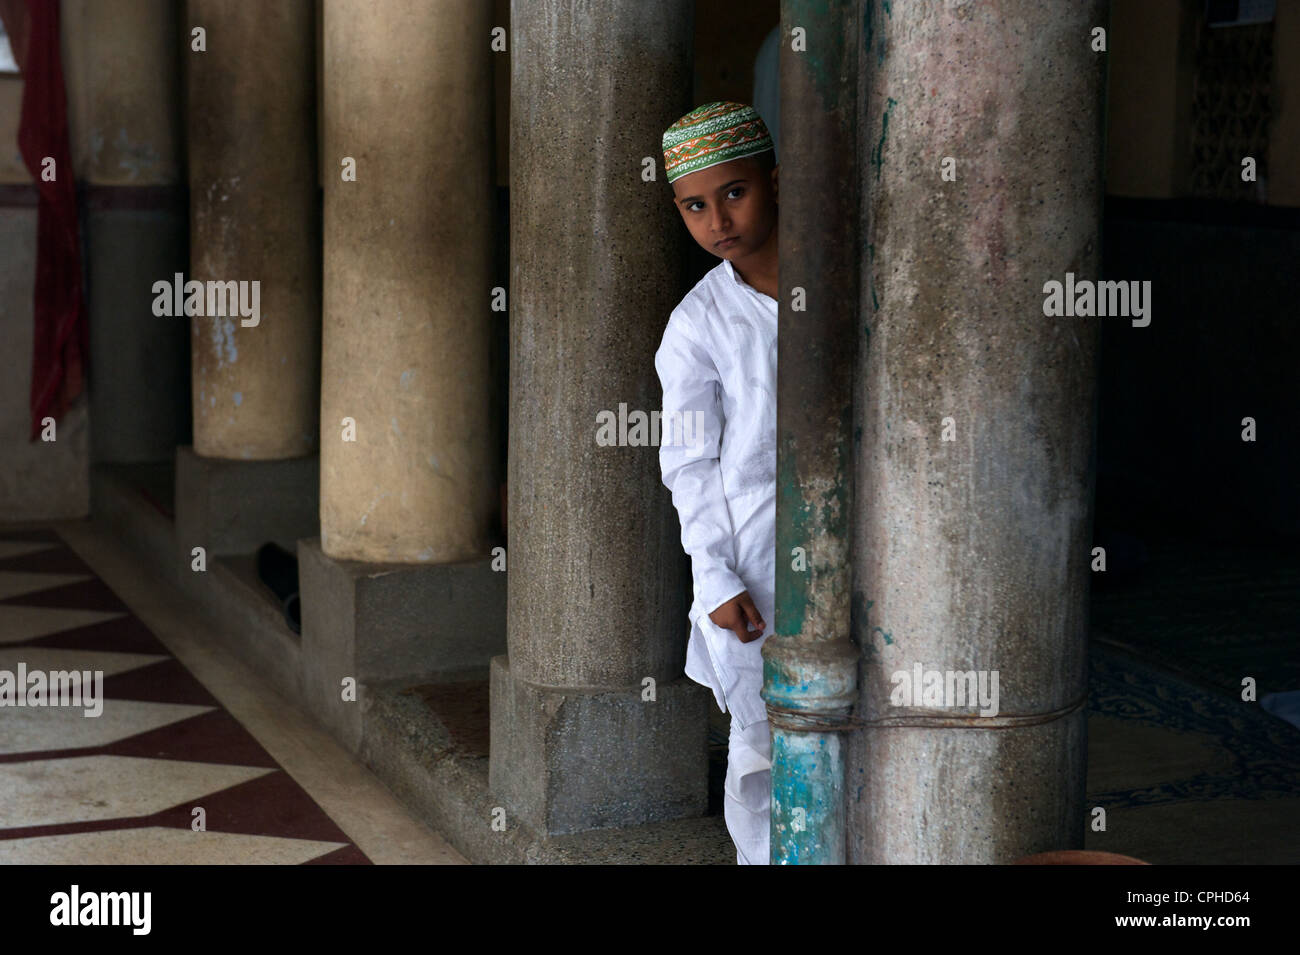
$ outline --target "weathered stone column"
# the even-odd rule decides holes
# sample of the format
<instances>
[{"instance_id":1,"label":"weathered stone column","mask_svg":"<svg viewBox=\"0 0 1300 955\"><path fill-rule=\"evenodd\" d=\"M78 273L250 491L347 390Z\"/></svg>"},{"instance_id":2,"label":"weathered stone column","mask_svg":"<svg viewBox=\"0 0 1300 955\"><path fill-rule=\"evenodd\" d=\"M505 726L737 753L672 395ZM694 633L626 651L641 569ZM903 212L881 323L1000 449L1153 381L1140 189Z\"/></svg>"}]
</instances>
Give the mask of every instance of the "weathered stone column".
<instances>
[{"instance_id":1,"label":"weathered stone column","mask_svg":"<svg viewBox=\"0 0 1300 955\"><path fill-rule=\"evenodd\" d=\"M1044 316L1044 282L1098 277L1104 55L1090 50L1090 30L1107 22L1101 1L1059 5L1003 0L994 4L898 4L875 11L866 30L862 184L868 213L861 310L864 327L859 365L854 631L863 655L858 715L877 723L854 735L848 770L850 860L861 863L1004 863L1039 850L1081 848L1085 829L1085 688L1098 321ZM918 665L924 671L985 674L988 699L997 673L997 706L954 705L955 695L903 700ZM942 176L948 156L956 179Z\"/></svg>"},{"instance_id":2,"label":"weathered stone column","mask_svg":"<svg viewBox=\"0 0 1300 955\"><path fill-rule=\"evenodd\" d=\"M493 244L491 7L475 0L369 2L330 0L324 4L325 302L322 407L322 547L328 556L364 561L447 562L484 555L499 497L489 371L491 322L503 318L491 310ZM355 423L355 441L344 441L345 418ZM345 181L345 160L355 160L355 181Z\"/></svg>"},{"instance_id":3,"label":"weathered stone column","mask_svg":"<svg viewBox=\"0 0 1300 955\"><path fill-rule=\"evenodd\" d=\"M169 460L189 430L190 328L184 317L153 315L151 285L188 270L188 215L183 177L184 128L181 113L181 5L172 0L63 0L61 28L72 153L77 176L85 188L85 236L88 307L91 343L89 400L92 420L91 443L93 460L112 463Z\"/></svg>"},{"instance_id":4,"label":"weathered stone column","mask_svg":"<svg viewBox=\"0 0 1300 955\"><path fill-rule=\"evenodd\" d=\"M297 458L315 451L318 432L320 323L319 306L319 243L314 80L314 3L310 0L249 4L231 0L189 0L187 27L206 31L206 52L186 50L191 208L191 273L187 278L203 282L260 282L259 314L254 317L202 315L191 319L195 453L203 457L260 460Z\"/></svg>"},{"instance_id":5,"label":"weathered stone column","mask_svg":"<svg viewBox=\"0 0 1300 955\"><path fill-rule=\"evenodd\" d=\"M653 359L669 315L681 297L679 257L686 234L660 182L642 181L642 159L649 156L662 175L661 132L691 106L692 0L590 4L556 0L517 0L512 4L511 175L511 367L509 458L509 659L493 659L490 785L507 806L550 834L700 814L705 812L707 692L682 676L688 632L685 565L678 521L660 477L657 447L599 447L595 439L598 412L662 408Z\"/></svg>"},{"instance_id":6,"label":"weathered stone column","mask_svg":"<svg viewBox=\"0 0 1300 955\"><path fill-rule=\"evenodd\" d=\"M506 572L490 558L500 497L497 434L490 369L492 324L507 320L492 308L494 277L492 6L476 0L327 0L323 5L324 328L321 403L321 540L299 542L300 576L303 597L304 689L316 714L353 747L361 741L360 707L340 702L340 679L355 678L362 687L377 681L415 683L454 672L483 679L491 656L504 650Z\"/></svg>"}]
</instances>

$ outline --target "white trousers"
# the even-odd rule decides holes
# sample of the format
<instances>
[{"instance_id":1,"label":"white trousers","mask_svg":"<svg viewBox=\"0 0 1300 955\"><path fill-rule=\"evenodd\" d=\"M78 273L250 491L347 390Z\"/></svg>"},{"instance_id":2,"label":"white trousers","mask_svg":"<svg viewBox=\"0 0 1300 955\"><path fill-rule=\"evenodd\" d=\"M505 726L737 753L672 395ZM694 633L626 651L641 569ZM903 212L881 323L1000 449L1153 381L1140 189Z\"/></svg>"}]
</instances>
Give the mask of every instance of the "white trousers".
<instances>
[{"instance_id":1,"label":"white trousers","mask_svg":"<svg viewBox=\"0 0 1300 955\"><path fill-rule=\"evenodd\" d=\"M771 743L769 723L763 720L742 728L733 713L731 720L727 769L724 784L723 808L726 826L737 849L737 865L769 864L771 777Z\"/></svg>"}]
</instances>

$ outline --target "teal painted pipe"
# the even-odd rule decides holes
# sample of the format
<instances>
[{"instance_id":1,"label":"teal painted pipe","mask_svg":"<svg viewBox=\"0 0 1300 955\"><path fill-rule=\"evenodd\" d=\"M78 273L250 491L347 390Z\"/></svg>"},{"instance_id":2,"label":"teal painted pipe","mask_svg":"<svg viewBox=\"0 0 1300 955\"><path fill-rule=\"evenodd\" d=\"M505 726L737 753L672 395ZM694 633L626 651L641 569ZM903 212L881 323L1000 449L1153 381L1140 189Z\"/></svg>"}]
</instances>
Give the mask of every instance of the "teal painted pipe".
<instances>
[{"instance_id":1,"label":"teal painted pipe","mask_svg":"<svg viewBox=\"0 0 1300 955\"><path fill-rule=\"evenodd\" d=\"M857 652L850 640L853 376L856 357L859 274L857 133L859 0L782 0L781 145L779 180L779 257L775 627L763 646L765 699L772 736L772 800L770 860L773 864L842 864L846 858L844 760L846 723L856 694Z\"/></svg>"},{"instance_id":2,"label":"teal painted pipe","mask_svg":"<svg viewBox=\"0 0 1300 955\"><path fill-rule=\"evenodd\" d=\"M847 716L855 695L857 657L846 641L826 642L811 653L794 641L764 659L765 683L763 694L768 707L772 738L772 800L770 861L776 864L842 864L845 859L844 747L846 743L843 732L811 730L806 723L831 723Z\"/></svg>"}]
</instances>

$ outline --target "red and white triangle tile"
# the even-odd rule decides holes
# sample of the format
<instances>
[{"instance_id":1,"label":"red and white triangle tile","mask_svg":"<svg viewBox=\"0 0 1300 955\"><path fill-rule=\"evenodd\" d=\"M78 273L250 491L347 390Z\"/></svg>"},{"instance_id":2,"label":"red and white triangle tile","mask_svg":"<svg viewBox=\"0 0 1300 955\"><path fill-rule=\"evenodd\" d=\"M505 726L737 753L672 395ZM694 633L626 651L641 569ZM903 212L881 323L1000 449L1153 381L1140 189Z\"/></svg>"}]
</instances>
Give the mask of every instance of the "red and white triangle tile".
<instances>
[{"instance_id":1,"label":"red and white triangle tile","mask_svg":"<svg viewBox=\"0 0 1300 955\"><path fill-rule=\"evenodd\" d=\"M74 671L102 672L102 711L95 717L87 706L0 706L0 863L85 864L366 863L370 861L318 805L53 531L0 531L0 673Z\"/></svg>"}]
</instances>

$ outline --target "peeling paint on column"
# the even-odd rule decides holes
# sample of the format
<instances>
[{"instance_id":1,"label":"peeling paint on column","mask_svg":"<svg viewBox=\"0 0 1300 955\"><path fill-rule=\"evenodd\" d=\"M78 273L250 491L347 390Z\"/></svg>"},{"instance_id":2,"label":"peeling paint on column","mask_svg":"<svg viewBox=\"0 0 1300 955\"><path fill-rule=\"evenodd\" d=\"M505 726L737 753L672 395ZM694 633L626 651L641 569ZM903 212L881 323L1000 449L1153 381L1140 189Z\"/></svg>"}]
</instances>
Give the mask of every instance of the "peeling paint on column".
<instances>
[{"instance_id":1,"label":"peeling paint on column","mask_svg":"<svg viewBox=\"0 0 1300 955\"><path fill-rule=\"evenodd\" d=\"M120 155L118 166L128 172L127 179L132 182L148 180L160 161L160 154L148 143L131 143L125 129L119 129L114 145Z\"/></svg>"},{"instance_id":2,"label":"peeling paint on column","mask_svg":"<svg viewBox=\"0 0 1300 955\"><path fill-rule=\"evenodd\" d=\"M870 164L876 169L876 181L879 182L883 158L883 151L888 135L888 125L893 108L898 102L889 96L886 103L886 107L881 120L881 131L879 139L871 154Z\"/></svg>"},{"instance_id":3,"label":"peeling paint on column","mask_svg":"<svg viewBox=\"0 0 1300 955\"><path fill-rule=\"evenodd\" d=\"M228 364L233 365L238 361L238 350L235 344L235 326L237 319L232 318L210 317L203 316L195 320L211 322L212 354L216 361L215 368L220 369Z\"/></svg>"},{"instance_id":4,"label":"peeling paint on column","mask_svg":"<svg viewBox=\"0 0 1300 955\"><path fill-rule=\"evenodd\" d=\"M887 44L887 34L882 30L876 35L876 58L877 66L882 65L885 57ZM883 3L883 10L887 14L889 19L892 19L892 11L888 0Z\"/></svg>"}]
</instances>

